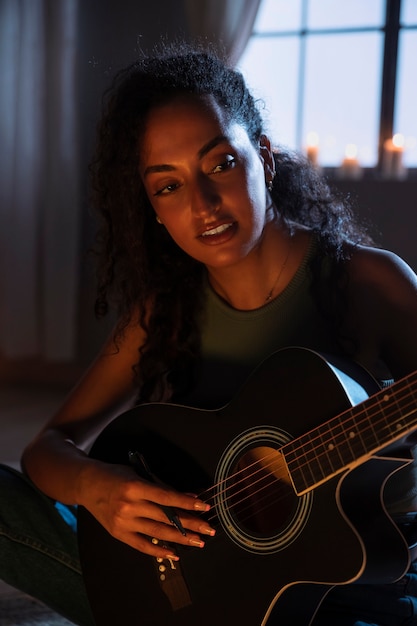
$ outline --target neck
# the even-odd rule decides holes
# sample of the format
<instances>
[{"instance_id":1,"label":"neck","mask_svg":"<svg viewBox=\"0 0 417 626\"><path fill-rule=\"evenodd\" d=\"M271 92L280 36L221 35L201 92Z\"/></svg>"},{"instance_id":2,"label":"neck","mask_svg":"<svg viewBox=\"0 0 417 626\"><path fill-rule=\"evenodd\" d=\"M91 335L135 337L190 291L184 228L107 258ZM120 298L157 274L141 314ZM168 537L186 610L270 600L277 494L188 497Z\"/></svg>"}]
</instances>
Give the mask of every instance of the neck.
<instances>
[{"instance_id":1,"label":"neck","mask_svg":"<svg viewBox=\"0 0 417 626\"><path fill-rule=\"evenodd\" d=\"M275 225L265 232L264 239L261 246L249 256L232 266L217 268L208 268L209 280L212 287L220 297L233 307L240 310L253 310L261 307L278 296L288 283L298 266L294 268L292 260L296 238L292 236L287 229Z\"/></svg>"}]
</instances>

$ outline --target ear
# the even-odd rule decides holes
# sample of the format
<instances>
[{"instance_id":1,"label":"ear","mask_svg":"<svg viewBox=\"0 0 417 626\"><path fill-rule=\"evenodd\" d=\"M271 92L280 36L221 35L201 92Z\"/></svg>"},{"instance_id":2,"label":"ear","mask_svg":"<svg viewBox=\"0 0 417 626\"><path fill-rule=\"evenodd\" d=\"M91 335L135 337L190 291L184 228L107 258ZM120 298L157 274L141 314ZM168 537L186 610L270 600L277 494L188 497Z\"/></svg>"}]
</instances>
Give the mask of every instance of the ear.
<instances>
[{"instance_id":1,"label":"ear","mask_svg":"<svg viewBox=\"0 0 417 626\"><path fill-rule=\"evenodd\" d=\"M267 185L272 181L275 176L275 161L273 156L273 152L270 140L266 135L261 135L259 143L260 147L260 157L264 167L265 175L265 180Z\"/></svg>"}]
</instances>

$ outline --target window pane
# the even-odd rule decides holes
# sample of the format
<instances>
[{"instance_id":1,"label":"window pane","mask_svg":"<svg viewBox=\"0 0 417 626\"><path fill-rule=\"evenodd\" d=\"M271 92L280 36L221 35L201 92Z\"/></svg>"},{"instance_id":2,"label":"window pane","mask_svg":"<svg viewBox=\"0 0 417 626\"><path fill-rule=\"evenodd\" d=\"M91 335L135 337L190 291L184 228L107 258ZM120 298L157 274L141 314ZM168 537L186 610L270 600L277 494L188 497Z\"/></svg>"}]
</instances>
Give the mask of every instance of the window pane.
<instances>
[{"instance_id":1,"label":"window pane","mask_svg":"<svg viewBox=\"0 0 417 626\"><path fill-rule=\"evenodd\" d=\"M278 32L299 30L301 27L301 0L262 0L258 13L254 27L254 32Z\"/></svg>"},{"instance_id":2,"label":"window pane","mask_svg":"<svg viewBox=\"0 0 417 626\"><path fill-rule=\"evenodd\" d=\"M266 108L264 114L268 133L275 144L282 144L294 148L296 143L297 108L298 98L299 37L272 38L274 37L256 38L251 39L239 63L238 69L242 71L255 97L264 99Z\"/></svg>"},{"instance_id":3,"label":"window pane","mask_svg":"<svg viewBox=\"0 0 417 626\"><path fill-rule=\"evenodd\" d=\"M395 132L401 133L405 138L404 164L409 167L412 166L417 166L417 92L416 68L417 50L417 31L406 31L401 33L399 44L399 56L397 80L397 89L395 107L395 115L394 126Z\"/></svg>"},{"instance_id":4,"label":"window pane","mask_svg":"<svg viewBox=\"0 0 417 626\"><path fill-rule=\"evenodd\" d=\"M380 33L351 33L347 34L311 36L307 38L306 59L306 77L304 101L304 121L302 131L304 140L310 132L318 132L320 144L319 162L326 166L338 166L343 159L347 144L356 144L359 160L362 166L373 166L377 163L378 127L380 104L380 89L382 54L382 37Z\"/></svg>"},{"instance_id":5,"label":"window pane","mask_svg":"<svg viewBox=\"0 0 417 626\"><path fill-rule=\"evenodd\" d=\"M378 27L383 24L385 17L385 0L341 0L309 0L308 7L307 27L312 29L333 28L362 27Z\"/></svg>"},{"instance_id":6,"label":"window pane","mask_svg":"<svg viewBox=\"0 0 417 626\"><path fill-rule=\"evenodd\" d=\"M401 9L401 23L405 25L417 25L417 4L416 0L402 0Z\"/></svg>"}]
</instances>

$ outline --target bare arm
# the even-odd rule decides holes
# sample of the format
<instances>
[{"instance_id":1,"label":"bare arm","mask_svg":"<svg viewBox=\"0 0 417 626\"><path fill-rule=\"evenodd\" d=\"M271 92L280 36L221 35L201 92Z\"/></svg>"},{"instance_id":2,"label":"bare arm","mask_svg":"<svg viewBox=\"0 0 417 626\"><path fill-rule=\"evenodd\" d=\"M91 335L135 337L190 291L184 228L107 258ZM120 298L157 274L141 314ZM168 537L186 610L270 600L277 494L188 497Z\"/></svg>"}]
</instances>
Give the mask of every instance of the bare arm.
<instances>
[{"instance_id":1,"label":"bare arm","mask_svg":"<svg viewBox=\"0 0 417 626\"><path fill-rule=\"evenodd\" d=\"M198 533L211 534L211 529L206 523L185 511L205 511L205 504L191 496L175 492L143 481L128 467L104 463L89 458L83 448L113 417L132 404L135 392L132 367L138 360L138 348L143 341L143 331L135 325L127 329L117 347L111 337L88 371L57 412L24 451L22 458L22 465L25 471L40 489L52 498L68 504L77 504L85 506L113 536L146 553L166 557L166 550L151 543L149 538L156 537L167 541L202 547L203 543ZM167 505L182 511L181 520L188 534L184 537L169 523L159 505Z\"/></svg>"}]
</instances>

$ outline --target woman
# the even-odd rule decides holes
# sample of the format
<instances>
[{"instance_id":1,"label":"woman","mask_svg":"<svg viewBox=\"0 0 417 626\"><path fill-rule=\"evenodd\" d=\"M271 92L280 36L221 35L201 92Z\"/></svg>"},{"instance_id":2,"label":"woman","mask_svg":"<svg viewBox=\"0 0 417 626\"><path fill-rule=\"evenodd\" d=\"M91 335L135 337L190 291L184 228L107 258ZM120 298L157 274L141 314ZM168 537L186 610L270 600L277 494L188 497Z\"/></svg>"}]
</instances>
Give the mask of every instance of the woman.
<instances>
[{"instance_id":1,"label":"woman","mask_svg":"<svg viewBox=\"0 0 417 626\"><path fill-rule=\"evenodd\" d=\"M32 483L3 469L1 481L20 493L19 504L10 503L3 487L0 515L8 529L3 552L11 555L3 578L53 606L78 624L91 623L79 570L75 536L58 519L53 501L85 507L115 538L150 556L177 560L176 550L164 548L164 542L201 549L216 529L197 515L210 507L202 499L139 479L129 466L107 464L88 457L84 448L116 414L140 401L178 402L205 408L221 407L233 397L254 367L273 352L287 346L298 345L354 359L380 380L402 377L417 368L417 278L408 266L394 254L372 247L369 237L357 226L347 207L332 196L327 186L301 158L281 150L273 151L258 109L241 76L208 52L178 48L143 58L119 75L108 95L92 169L95 203L103 219L99 242L100 265L97 312L106 313L110 303L117 307L119 319L114 332L80 383L23 453L22 466ZM388 495L393 510L402 513L415 509L413 467L402 472ZM330 610L330 623L360 624L366 615L349 587ZM18 547L12 533L15 527L28 545L40 547L42 558L31 549ZM393 622L371 616L366 623L405 623L395 604ZM161 506L173 507L183 534L167 518ZM35 579L41 560L47 585ZM400 605L412 603L395 587Z\"/></svg>"}]
</instances>

